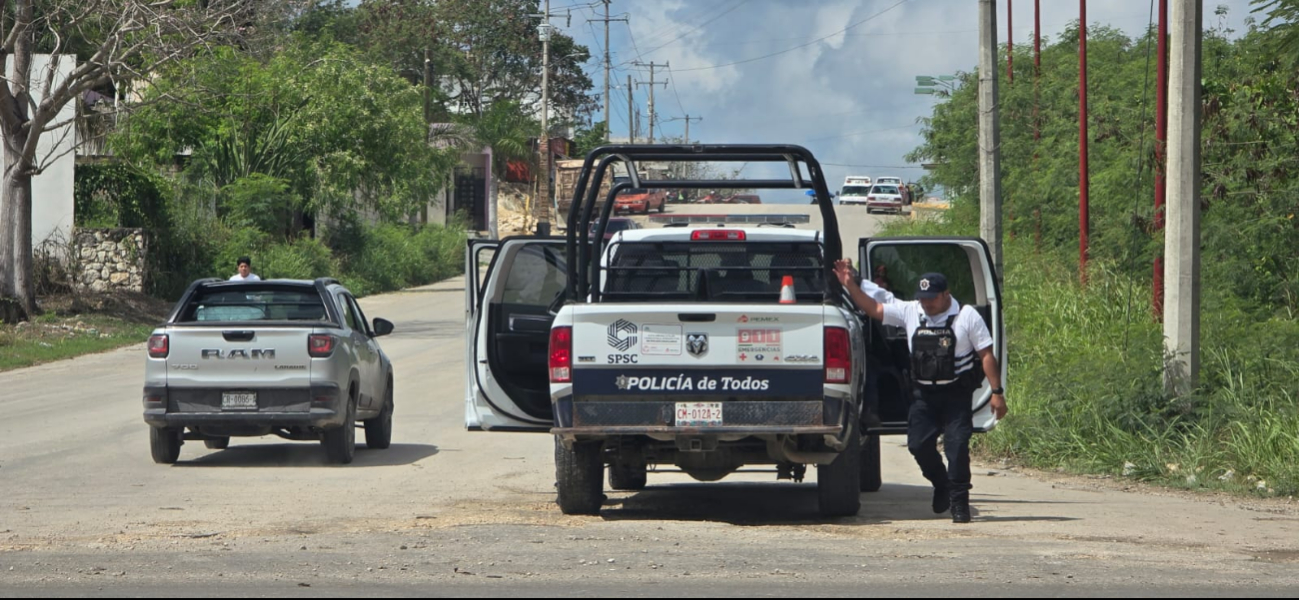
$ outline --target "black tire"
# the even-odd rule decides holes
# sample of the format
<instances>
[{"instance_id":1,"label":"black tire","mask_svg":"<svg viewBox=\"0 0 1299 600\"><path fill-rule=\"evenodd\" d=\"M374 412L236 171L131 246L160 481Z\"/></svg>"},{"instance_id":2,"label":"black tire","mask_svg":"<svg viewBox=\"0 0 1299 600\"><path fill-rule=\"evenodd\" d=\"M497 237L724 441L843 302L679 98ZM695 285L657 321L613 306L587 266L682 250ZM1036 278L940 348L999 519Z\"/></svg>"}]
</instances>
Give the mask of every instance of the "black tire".
<instances>
[{"instance_id":1,"label":"black tire","mask_svg":"<svg viewBox=\"0 0 1299 600\"><path fill-rule=\"evenodd\" d=\"M659 213L662 214L666 212L667 200L665 199L660 205L659 209Z\"/></svg>"},{"instance_id":2,"label":"black tire","mask_svg":"<svg viewBox=\"0 0 1299 600\"><path fill-rule=\"evenodd\" d=\"M647 486L647 468L643 465L635 465L615 463L609 466L609 484L611 489L619 491L641 491Z\"/></svg>"},{"instance_id":3,"label":"black tire","mask_svg":"<svg viewBox=\"0 0 1299 600\"><path fill-rule=\"evenodd\" d=\"M558 437L555 437L555 460L557 484L557 501L562 513L569 515L598 515L604 499L602 486L603 482L602 444L598 442L575 442L570 450L565 448Z\"/></svg>"},{"instance_id":4,"label":"black tire","mask_svg":"<svg viewBox=\"0 0 1299 600\"><path fill-rule=\"evenodd\" d=\"M208 438L204 440L204 444L208 449L221 450L228 449L230 438L227 436L220 437Z\"/></svg>"},{"instance_id":5,"label":"black tire","mask_svg":"<svg viewBox=\"0 0 1299 600\"><path fill-rule=\"evenodd\" d=\"M364 421L365 437L367 448L374 449L387 449L391 446L392 430L392 420L394 408L392 384L390 380L385 396L383 408L378 416Z\"/></svg>"},{"instance_id":6,"label":"black tire","mask_svg":"<svg viewBox=\"0 0 1299 600\"><path fill-rule=\"evenodd\" d=\"M354 398L348 402L346 418L342 426L326 431L322 434L322 443L326 454L327 462L335 464L350 464L353 460L355 452L355 430L356 404Z\"/></svg>"},{"instance_id":7,"label":"black tire","mask_svg":"<svg viewBox=\"0 0 1299 600\"><path fill-rule=\"evenodd\" d=\"M150 445L152 457L156 464L175 464L178 460L182 443L182 430L170 428L160 428L150 427Z\"/></svg>"},{"instance_id":8,"label":"black tire","mask_svg":"<svg viewBox=\"0 0 1299 600\"><path fill-rule=\"evenodd\" d=\"M862 450L860 428L854 424L847 447L830 465L818 465L817 471L819 502L819 513L825 517L839 517L854 516L860 511L860 485Z\"/></svg>"},{"instance_id":9,"label":"black tire","mask_svg":"<svg viewBox=\"0 0 1299 600\"><path fill-rule=\"evenodd\" d=\"M882 486L881 455L880 444L881 446L880 435L868 435L862 443L860 469L860 491L869 493L878 492Z\"/></svg>"}]
</instances>

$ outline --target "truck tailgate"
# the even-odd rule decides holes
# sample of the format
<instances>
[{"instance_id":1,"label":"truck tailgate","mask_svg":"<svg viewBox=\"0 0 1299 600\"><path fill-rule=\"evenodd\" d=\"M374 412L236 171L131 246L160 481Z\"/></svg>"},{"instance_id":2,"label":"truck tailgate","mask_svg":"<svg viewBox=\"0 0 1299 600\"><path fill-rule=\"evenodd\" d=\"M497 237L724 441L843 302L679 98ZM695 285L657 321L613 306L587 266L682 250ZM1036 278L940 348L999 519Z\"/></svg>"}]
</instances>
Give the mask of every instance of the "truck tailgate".
<instances>
[{"instance_id":1,"label":"truck tailgate","mask_svg":"<svg viewBox=\"0 0 1299 600\"><path fill-rule=\"evenodd\" d=\"M244 327L232 322L229 327L170 327L167 332L170 337L170 351L167 361L169 386L175 388L216 388L265 387L278 388L295 387L306 388L310 385L312 361L307 351L308 337L316 328L308 326L294 327Z\"/></svg>"},{"instance_id":2,"label":"truck tailgate","mask_svg":"<svg viewBox=\"0 0 1299 600\"><path fill-rule=\"evenodd\" d=\"M777 313L753 304L683 304L677 307L654 304L620 303L584 306L574 313L573 338L574 395L579 396L655 395L676 394L686 396L770 396L819 398L823 391L824 307L820 305L782 305Z\"/></svg>"}]
</instances>

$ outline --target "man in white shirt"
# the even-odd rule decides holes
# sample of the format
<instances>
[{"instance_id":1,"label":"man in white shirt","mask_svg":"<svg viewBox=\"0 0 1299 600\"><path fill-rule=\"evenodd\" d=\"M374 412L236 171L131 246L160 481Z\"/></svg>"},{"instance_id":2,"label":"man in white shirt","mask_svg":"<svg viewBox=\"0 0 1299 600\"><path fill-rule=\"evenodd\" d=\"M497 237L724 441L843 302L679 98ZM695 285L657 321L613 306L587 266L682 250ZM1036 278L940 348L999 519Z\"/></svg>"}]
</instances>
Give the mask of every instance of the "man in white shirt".
<instances>
[{"instance_id":1,"label":"man in white shirt","mask_svg":"<svg viewBox=\"0 0 1299 600\"><path fill-rule=\"evenodd\" d=\"M980 361L983 374L994 386L991 406L997 419L1004 418L1007 408L1000 380L1000 366L993 352L993 340L981 316L971 307L963 307L951 297L946 278L938 273L925 274L919 279L916 301L881 303L858 288L848 261L838 261L834 272L858 307L875 321L906 329L912 356L912 376L918 389L908 417L908 446L925 476L934 486L933 510L938 514L950 509L954 523L970 522L969 497L970 484L969 439L973 432L971 393L982 380L974 364ZM936 446L939 435L943 436L948 462L946 469Z\"/></svg>"},{"instance_id":2,"label":"man in white shirt","mask_svg":"<svg viewBox=\"0 0 1299 600\"><path fill-rule=\"evenodd\" d=\"M252 273L251 268L251 259L248 257L239 257L237 266L238 272L230 278L230 281L261 281L260 277Z\"/></svg>"}]
</instances>

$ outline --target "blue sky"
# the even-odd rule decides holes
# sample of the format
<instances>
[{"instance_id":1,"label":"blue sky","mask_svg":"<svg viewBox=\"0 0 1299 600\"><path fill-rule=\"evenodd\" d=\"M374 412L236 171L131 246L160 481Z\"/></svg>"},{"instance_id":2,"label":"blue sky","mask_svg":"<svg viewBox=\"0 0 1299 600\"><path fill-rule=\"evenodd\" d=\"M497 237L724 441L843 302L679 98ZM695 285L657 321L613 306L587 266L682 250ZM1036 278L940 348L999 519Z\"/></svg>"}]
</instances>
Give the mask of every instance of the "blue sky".
<instances>
[{"instance_id":1,"label":"blue sky","mask_svg":"<svg viewBox=\"0 0 1299 600\"><path fill-rule=\"evenodd\" d=\"M915 75L937 75L974 70L977 63L978 3L974 0L613 0L611 15L628 15L631 23L611 23L613 83L624 88L627 74L648 82L648 71L629 64L633 61L670 63L657 77L668 77L668 88L658 87L656 101L660 124L655 134L683 135L684 121L664 122L687 114L704 118L691 124L691 137L702 142L786 142L807 145L825 165L831 189L837 189L846 174L895 175L914 180L924 172L902 159L920 141L916 119L929 114L935 99L913 94ZM1088 21L1118 27L1134 35L1146 29L1150 0L1088 0ZM573 21L567 32L600 56L603 49L603 24L586 20L603 16L603 4L581 0L551 0L553 11L573 10ZM1043 36L1054 36L1079 17L1077 0L1041 0ZM1208 0L1206 6L1205 27L1219 26L1216 6L1227 6L1226 25L1241 31L1250 13L1249 0ZM1032 42L1033 0L1014 0L1014 41ZM612 124L614 135L627 135L626 89L613 91ZM588 66L599 93L603 83L602 57L597 55ZM999 41L1006 40L1006 0L999 0ZM645 116L647 88L635 89L635 101ZM745 176L776 175L749 167ZM836 33L859 21L866 21L844 33Z\"/></svg>"}]
</instances>

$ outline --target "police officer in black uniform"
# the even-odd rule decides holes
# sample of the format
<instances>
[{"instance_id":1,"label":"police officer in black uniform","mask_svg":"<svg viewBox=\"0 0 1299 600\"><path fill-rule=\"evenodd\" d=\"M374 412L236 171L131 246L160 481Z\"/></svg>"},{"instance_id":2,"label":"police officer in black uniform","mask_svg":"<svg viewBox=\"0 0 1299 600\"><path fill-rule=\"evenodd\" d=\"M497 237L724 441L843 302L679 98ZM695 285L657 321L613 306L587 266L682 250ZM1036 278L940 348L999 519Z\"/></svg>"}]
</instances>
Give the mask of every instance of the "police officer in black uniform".
<instances>
[{"instance_id":1,"label":"police officer in black uniform","mask_svg":"<svg viewBox=\"0 0 1299 600\"><path fill-rule=\"evenodd\" d=\"M835 267L835 273L858 307L870 317L885 324L906 328L911 351L912 377L916 384L915 400L911 406L908 423L908 446L925 476L934 486L933 509L936 514L950 510L954 523L970 522L969 493L971 486L969 443L973 430L971 394L980 387L985 376L993 385L991 406L997 419L1004 418L1007 408L1001 384L999 363L993 352L993 341L985 323L974 307L962 307L952 297L945 277L938 273L924 274L919 281L915 301L881 304L856 286L851 264L840 260ZM937 448L938 435L943 436L948 462L946 469Z\"/></svg>"}]
</instances>

